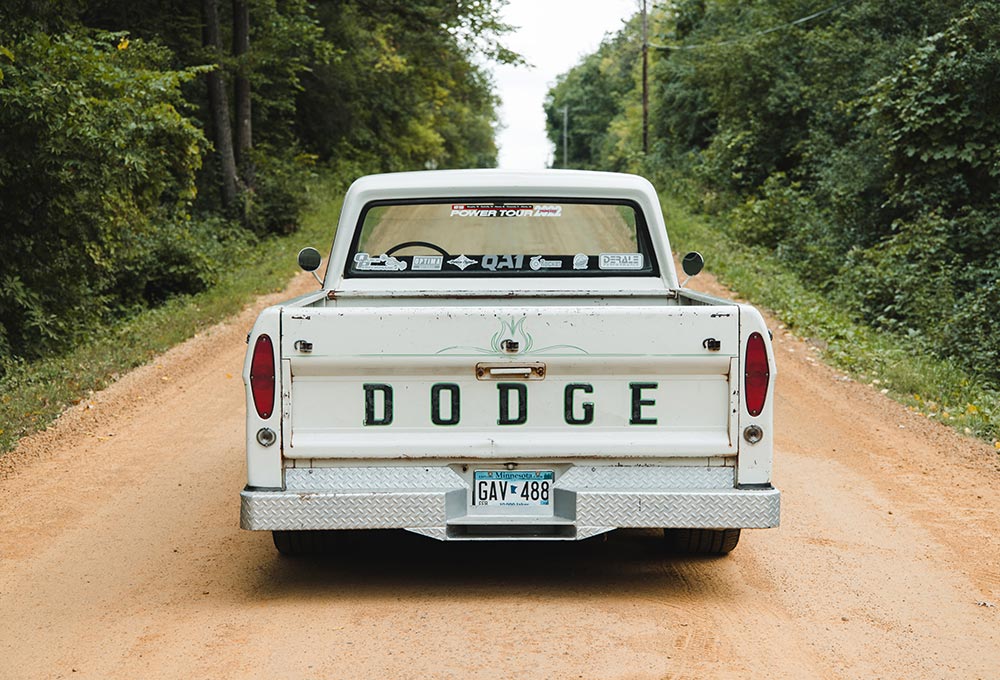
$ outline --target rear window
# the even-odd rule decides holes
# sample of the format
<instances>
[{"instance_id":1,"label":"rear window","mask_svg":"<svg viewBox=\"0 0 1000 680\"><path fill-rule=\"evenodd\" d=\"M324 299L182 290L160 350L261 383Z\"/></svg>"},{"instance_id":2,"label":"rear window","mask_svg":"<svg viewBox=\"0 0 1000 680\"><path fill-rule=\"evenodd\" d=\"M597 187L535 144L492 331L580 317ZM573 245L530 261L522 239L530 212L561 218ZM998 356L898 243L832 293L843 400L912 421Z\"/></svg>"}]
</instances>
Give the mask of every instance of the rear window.
<instances>
[{"instance_id":1,"label":"rear window","mask_svg":"<svg viewBox=\"0 0 1000 680\"><path fill-rule=\"evenodd\" d=\"M588 202L557 200L505 199L479 199L402 203L372 203L363 210L345 273L349 277L443 276L447 277L526 276L646 276L658 274L642 212L631 202Z\"/></svg>"}]
</instances>

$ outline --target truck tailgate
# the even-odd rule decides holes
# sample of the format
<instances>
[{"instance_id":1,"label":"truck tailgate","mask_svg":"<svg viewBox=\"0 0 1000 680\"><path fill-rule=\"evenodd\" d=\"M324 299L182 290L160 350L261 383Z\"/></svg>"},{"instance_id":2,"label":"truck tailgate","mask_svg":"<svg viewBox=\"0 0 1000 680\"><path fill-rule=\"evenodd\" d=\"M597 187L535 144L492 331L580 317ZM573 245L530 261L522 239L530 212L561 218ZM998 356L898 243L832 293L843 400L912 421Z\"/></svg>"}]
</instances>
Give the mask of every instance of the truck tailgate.
<instances>
[{"instance_id":1,"label":"truck tailgate","mask_svg":"<svg viewBox=\"0 0 1000 680\"><path fill-rule=\"evenodd\" d=\"M363 458L515 459L703 457L735 454L738 397L739 313L738 306L671 306L655 303L602 306L557 305L490 307L456 304L448 307L432 306L289 308L283 312L281 338L283 456L294 459Z\"/></svg>"}]
</instances>

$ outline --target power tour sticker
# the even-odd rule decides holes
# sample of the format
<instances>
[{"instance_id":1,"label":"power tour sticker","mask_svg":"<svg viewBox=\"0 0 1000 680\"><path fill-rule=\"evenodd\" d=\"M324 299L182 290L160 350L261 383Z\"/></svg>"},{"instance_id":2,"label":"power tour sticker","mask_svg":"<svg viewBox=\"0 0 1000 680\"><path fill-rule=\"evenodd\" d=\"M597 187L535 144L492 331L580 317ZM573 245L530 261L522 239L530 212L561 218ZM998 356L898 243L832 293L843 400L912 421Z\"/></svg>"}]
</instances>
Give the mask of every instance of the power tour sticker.
<instances>
[{"instance_id":1,"label":"power tour sticker","mask_svg":"<svg viewBox=\"0 0 1000 680\"><path fill-rule=\"evenodd\" d=\"M540 205L518 204L514 205L508 204L499 205L491 204L451 204L450 217L468 218L473 217L498 218L541 217L562 217L562 205Z\"/></svg>"}]
</instances>

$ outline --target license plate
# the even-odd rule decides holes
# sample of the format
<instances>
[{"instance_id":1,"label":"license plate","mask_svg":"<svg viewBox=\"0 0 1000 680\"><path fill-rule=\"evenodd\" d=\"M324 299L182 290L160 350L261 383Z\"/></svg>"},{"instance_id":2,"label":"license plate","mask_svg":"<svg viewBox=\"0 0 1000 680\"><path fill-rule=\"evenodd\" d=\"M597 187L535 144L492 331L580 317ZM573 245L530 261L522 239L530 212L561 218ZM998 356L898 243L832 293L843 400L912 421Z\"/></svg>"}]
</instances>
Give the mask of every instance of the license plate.
<instances>
[{"instance_id":1,"label":"license plate","mask_svg":"<svg viewBox=\"0 0 1000 680\"><path fill-rule=\"evenodd\" d=\"M538 471L476 470L474 474L474 484L473 505L483 507L551 507L552 497L552 488L554 477L553 471Z\"/></svg>"}]
</instances>

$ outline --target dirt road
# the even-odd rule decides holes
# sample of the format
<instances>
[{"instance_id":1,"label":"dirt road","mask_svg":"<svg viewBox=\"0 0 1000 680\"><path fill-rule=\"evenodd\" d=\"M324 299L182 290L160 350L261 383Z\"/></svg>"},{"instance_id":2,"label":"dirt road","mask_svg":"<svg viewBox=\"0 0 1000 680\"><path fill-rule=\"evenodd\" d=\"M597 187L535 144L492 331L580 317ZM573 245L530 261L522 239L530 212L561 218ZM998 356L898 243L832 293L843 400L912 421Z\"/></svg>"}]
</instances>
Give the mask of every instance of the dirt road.
<instances>
[{"instance_id":1,"label":"dirt road","mask_svg":"<svg viewBox=\"0 0 1000 680\"><path fill-rule=\"evenodd\" d=\"M497 545L443 544L407 534L361 536L333 560L291 561L278 557L267 534L238 530L238 493L244 481L242 436L244 406L240 372L245 334L256 310L203 334L82 404L0 463L0 678L687 678L759 676L773 678L1000 678L1000 458L990 446L966 440L816 363L806 345L776 332L778 360L776 484L784 491L781 529L748 532L727 559L685 559L663 556L653 532L621 532L578 544L524 544L513 554ZM292 284L299 291L313 287L305 275Z\"/></svg>"}]
</instances>

